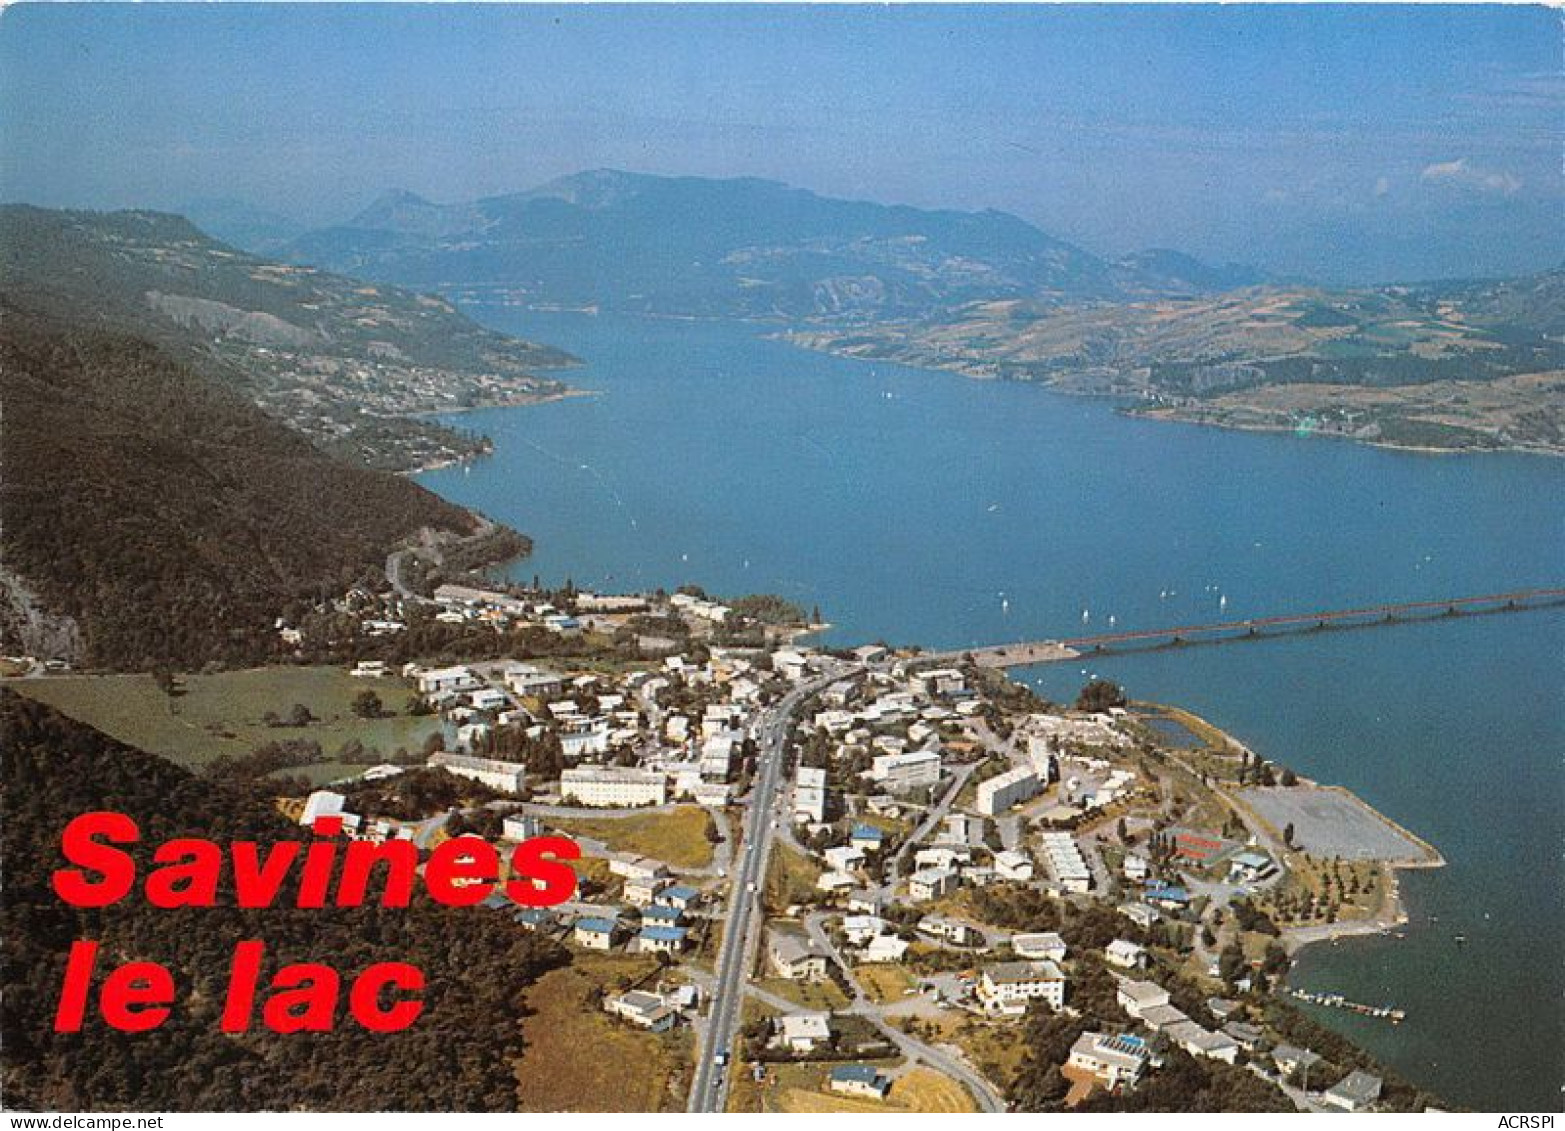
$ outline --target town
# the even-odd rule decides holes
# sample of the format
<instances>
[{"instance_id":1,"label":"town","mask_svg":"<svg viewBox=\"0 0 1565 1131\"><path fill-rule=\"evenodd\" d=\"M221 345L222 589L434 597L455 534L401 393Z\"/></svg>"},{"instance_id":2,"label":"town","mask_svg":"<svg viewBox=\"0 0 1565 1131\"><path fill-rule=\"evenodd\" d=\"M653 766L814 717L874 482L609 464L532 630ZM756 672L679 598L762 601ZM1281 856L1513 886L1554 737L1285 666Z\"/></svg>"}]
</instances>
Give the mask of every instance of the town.
<instances>
[{"instance_id":1,"label":"town","mask_svg":"<svg viewBox=\"0 0 1565 1131\"><path fill-rule=\"evenodd\" d=\"M1304 943L1396 926L1395 868L1438 863L1431 849L1342 791L1315 786L1180 710L1128 703L1115 685L1092 680L1070 707L1053 704L968 657L872 645L835 651L806 647L802 617L756 617L767 601L723 603L697 590L639 595L507 592L444 584L429 598L381 594L355 605L361 641L405 632L404 603L455 629L629 641L638 657L574 664L568 652L445 664L354 659L350 673L377 702L401 695L440 723L419 760L384 763L280 804L303 825L334 817L352 837L412 839L423 849L460 836L515 843L548 833L575 837L584 852L576 895L558 908L522 908L497 895L486 906L562 943L597 1019L560 1019L636 1050L656 1107L698 1110L1007 1110L1022 1093L1038 1104L1097 1110L1188 1084L1187 1064L1204 1065L1209 1087L1302 1111L1397 1109L1413 1092L1292 1005L1285 983L1292 951Z\"/></svg>"}]
</instances>

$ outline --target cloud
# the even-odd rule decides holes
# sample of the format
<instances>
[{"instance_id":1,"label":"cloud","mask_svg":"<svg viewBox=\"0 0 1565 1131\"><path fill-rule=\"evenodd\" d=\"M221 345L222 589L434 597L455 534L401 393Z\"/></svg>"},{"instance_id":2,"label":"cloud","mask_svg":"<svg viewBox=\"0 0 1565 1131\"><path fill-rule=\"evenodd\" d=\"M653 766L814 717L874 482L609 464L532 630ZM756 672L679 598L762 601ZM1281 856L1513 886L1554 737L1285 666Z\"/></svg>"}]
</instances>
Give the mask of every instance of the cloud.
<instances>
[{"instance_id":1,"label":"cloud","mask_svg":"<svg viewBox=\"0 0 1565 1131\"><path fill-rule=\"evenodd\" d=\"M1424 182L1432 184L1446 184L1470 190L1507 195L1513 194L1521 188L1523 182L1514 174L1504 170L1487 169L1473 164L1463 157L1455 160L1430 164L1423 169L1421 177Z\"/></svg>"},{"instance_id":2,"label":"cloud","mask_svg":"<svg viewBox=\"0 0 1565 1131\"><path fill-rule=\"evenodd\" d=\"M1374 187L1374 195L1378 198L1388 195L1391 190L1391 183L1389 177L1381 176L1376 181Z\"/></svg>"}]
</instances>

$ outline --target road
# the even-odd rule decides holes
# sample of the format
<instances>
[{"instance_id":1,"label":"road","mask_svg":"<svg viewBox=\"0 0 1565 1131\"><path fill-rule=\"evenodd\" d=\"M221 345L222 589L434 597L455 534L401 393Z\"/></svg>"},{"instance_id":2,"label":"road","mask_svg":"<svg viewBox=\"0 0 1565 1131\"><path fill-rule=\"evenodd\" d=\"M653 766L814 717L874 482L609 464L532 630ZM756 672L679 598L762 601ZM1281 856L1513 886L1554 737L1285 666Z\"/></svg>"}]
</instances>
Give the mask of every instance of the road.
<instances>
[{"instance_id":1,"label":"road","mask_svg":"<svg viewBox=\"0 0 1565 1131\"><path fill-rule=\"evenodd\" d=\"M808 934L843 972L853 993L852 1001L844 1013L861 1016L869 1021L885 1039L894 1044L910 1066L921 1062L964 1085L981 1111L990 1113L1006 1111L1005 1101L984 1076L965 1060L959 1051L935 1047L917 1039L888 1023L886 1017L919 1013L919 1003L909 999L878 1006L868 998L854 974L852 967L834 943L824 924L829 914L819 912L807 917L805 926Z\"/></svg>"},{"instance_id":2,"label":"road","mask_svg":"<svg viewBox=\"0 0 1565 1131\"><path fill-rule=\"evenodd\" d=\"M927 812L924 818L911 834L905 839L899 851L887 864L884 883L880 890L888 900L901 876L901 870L916 848L946 816L955 800L978 767L980 763L970 763L958 767L954 772L951 782L937 804Z\"/></svg>"},{"instance_id":3,"label":"road","mask_svg":"<svg viewBox=\"0 0 1565 1131\"><path fill-rule=\"evenodd\" d=\"M729 1066L740 1024L742 999L761 924L759 906L774 829L775 801L785 759L785 745L793 714L803 701L840 677L840 672L795 688L761 716L756 728L758 768L742 832L743 843L731 880L730 896L704 1040L699 1048L688 1106L689 1112L720 1112L724 1110Z\"/></svg>"}]
</instances>

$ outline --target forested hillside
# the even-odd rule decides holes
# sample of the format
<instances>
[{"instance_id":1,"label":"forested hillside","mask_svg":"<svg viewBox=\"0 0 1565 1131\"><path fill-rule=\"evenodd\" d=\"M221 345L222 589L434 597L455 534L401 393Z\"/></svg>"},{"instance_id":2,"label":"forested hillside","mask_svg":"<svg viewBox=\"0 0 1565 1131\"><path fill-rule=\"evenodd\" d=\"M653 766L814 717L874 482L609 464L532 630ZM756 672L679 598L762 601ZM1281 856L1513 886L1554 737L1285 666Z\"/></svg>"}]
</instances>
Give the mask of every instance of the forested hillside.
<instances>
[{"instance_id":1,"label":"forested hillside","mask_svg":"<svg viewBox=\"0 0 1565 1131\"><path fill-rule=\"evenodd\" d=\"M50 612L75 619L91 664L132 668L265 659L275 648L274 619L288 600L340 591L355 578L380 569L391 546L422 526L467 533L476 525L472 515L399 476L363 469L326 456L300 435L259 410L235 389L173 359L165 350L135 336L40 315L8 299L0 309L0 394L4 403L4 428L0 432L0 566L10 581L21 580ZM0 650L33 651L15 614L0 618Z\"/></svg>"},{"instance_id":2,"label":"forested hillside","mask_svg":"<svg viewBox=\"0 0 1565 1131\"><path fill-rule=\"evenodd\" d=\"M205 837L221 843L250 838L265 846L302 835L259 798L234 785L194 776L8 692L0 691L0 809L6 877L1 915L0 990L4 996L3 1064L4 1106L10 1110L510 1110L516 1102L510 1061L519 1055L528 1027L519 1021L522 990L566 957L562 949L518 928L508 916L487 909L443 909L419 894L409 909L237 910L226 878L217 908L162 910L135 896L103 911L73 910L52 893L48 877L59 864L58 837L68 821L84 811L110 809L133 816L143 831L137 866L145 875L153 845L173 837ZM333 1033L276 1035L261 1027L236 1037L219 1033L218 1022L235 942L262 939L269 955L263 978L283 962L328 962L346 977L377 961L404 961L426 973L425 1012L411 1027L393 1034L367 1034L343 1015ZM156 961L171 969L176 985L175 1012L161 1028L142 1035L123 1033L91 1020L80 1034L55 1034L53 1024L67 952L75 939L96 939L107 957ZM295 890L291 880L280 903L289 903Z\"/></svg>"},{"instance_id":3,"label":"forested hillside","mask_svg":"<svg viewBox=\"0 0 1565 1131\"><path fill-rule=\"evenodd\" d=\"M54 316L148 339L177 359L232 387L325 449L371 466L401 471L483 450L486 441L414 416L484 405L527 403L566 392L560 381L538 376L536 370L571 364L569 354L480 327L441 298L251 256L213 240L181 217L148 211L101 213L52 210L0 205L0 284L8 297Z\"/></svg>"}]
</instances>

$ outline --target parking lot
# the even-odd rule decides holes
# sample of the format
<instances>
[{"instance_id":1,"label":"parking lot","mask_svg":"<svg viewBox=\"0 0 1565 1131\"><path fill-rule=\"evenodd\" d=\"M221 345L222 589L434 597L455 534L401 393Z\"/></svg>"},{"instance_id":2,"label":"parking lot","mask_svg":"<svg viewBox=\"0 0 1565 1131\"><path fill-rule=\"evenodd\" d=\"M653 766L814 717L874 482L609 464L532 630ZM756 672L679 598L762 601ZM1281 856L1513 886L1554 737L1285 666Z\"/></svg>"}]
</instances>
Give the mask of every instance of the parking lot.
<instances>
[{"instance_id":1,"label":"parking lot","mask_svg":"<svg viewBox=\"0 0 1565 1131\"><path fill-rule=\"evenodd\" d=\"M1428 859L1427 851L1350 793L1336 789L1297 787L1293 788L1255 788L1242 791L1238 796L1281 833L1290 823L1294 828L1294 843L1316 856L1339 856L1345 859L1397 862L1422 862Z\"/></svg>"}]
</instances>

